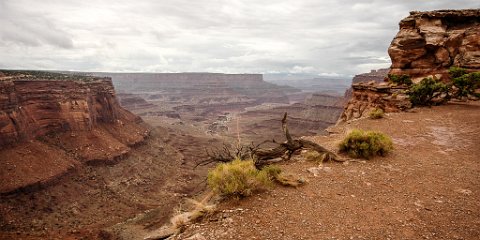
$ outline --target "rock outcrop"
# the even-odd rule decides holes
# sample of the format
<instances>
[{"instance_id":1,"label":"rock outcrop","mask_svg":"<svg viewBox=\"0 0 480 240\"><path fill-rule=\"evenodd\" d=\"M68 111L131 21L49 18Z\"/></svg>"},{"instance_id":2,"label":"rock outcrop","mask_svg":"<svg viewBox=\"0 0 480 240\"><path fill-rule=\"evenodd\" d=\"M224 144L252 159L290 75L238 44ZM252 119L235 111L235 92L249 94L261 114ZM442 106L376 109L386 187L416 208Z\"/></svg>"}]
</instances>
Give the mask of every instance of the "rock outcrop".
<instances>
[{"instance_id":1,"label":"rock outcrop","mask_svg":"<svg viewBox=\"0 0 480 240\"><path fill-rule=\"evenodd\" d=\"M388 50L392 63L389 74L401 75L405 74L410 76L415 83L426 77L432 76L445 81L449 81L448 69L453 66L465 68L469 71L480 71L480 9L470 9L468 10L443 10L424 12L412 12L400 22L400 30L393 40ZM346 91L346 98L350 99L346 105L341 120L348 120L365 116L374 108L380 108L387 112L396 112L407 108L411 106L405 94L405 89L400 86L391 85L381 80L387 73L382 71L376 71L374 75L370 74L359 74L353 80L351 92Z\"/></svg>"},{"instance_id":2,"label":"rock outcrop","mask_svg":"<svg viewBox=\"0 0 480 240\"><path fill-rule=\"evenodd\" d=\"M423 12L411 12L410 15L402 20L399 25L400 29L391 44L388 50L392 63L390 74L405 74L409 75L416 81L428 76L435 76L440 79L448 79L447 69L452 66L462 67L472 71L480 71L480 9L469 9L467 10L443 10Z\"/></svg>"},{"instance_id":3,"label":"rock outcrop","mask_svg":"<svg viewBox=\"0 0 480 240\"><path fill-rule=\"evenodd\" d=\"M381 109L385 112L397 112L411 107L411 104L404 92L407 87L401 86L393 86L386 83L377 83L372 81L367 83L363 82L352 84L352 90L353 88L352 96L346 105L344 111L341 116L341 120L347 121L353 119L367 116L375 108Z\"/></svg>"},{"instance_id":4,"label":"rock outcrop","mask_svg":"<svg viewBox=\"0 0 480 240\"><path fill-rule=\"evenodd\" d=\"M363 73L355 75L352 79L352 85L357 84L363 82L363 83L367 83L372 81L376 83L380 83L384 82L387 76L390 69L379 69L377 70L372 70L368 73ZM345 98L347 102L352 96L353 88L351 87L345 91L344 98Z\"/></svg>"},{"instance_id":5,"label":"rock outcrop","mask_svg":"<svg viewBox=\"0 0 480 240\"><path fill-rule=\"evenodd\" d=\"M130 147L143 141L148 134L148 130L142 123L141 119L121 107L117 101L111 79L104 78L73 76L43 72L7 71L3 70L0 79L0 177L1 181L0 192L8 192L16 189L50 181L77 165L85 163L114 162L130 151Z\"/></svg>"}]
</instances>

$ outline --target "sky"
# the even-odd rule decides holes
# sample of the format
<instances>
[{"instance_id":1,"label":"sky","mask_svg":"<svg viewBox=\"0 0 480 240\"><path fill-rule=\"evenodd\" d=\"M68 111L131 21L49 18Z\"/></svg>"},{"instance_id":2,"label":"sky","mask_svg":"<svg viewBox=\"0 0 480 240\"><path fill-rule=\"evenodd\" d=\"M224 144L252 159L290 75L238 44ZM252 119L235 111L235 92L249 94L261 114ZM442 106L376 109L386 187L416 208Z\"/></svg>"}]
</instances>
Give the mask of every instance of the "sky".
<instances>
[{"instance_id":1,"label":"sky","mask_svg":"<svg viewBox=\"0 0 480 240\"><path fill-rule=\"evenodd\" d=\"M413 10L480 8L479 0L399 0L395 1L377 0L134 0L41 0L0 0L0 69L21 69L132 72L196 72L312 74L322 76L348 76L390 66L390 59L387 53L388 46L398 30L398 22Z\"/></svg>"}]
</instances>

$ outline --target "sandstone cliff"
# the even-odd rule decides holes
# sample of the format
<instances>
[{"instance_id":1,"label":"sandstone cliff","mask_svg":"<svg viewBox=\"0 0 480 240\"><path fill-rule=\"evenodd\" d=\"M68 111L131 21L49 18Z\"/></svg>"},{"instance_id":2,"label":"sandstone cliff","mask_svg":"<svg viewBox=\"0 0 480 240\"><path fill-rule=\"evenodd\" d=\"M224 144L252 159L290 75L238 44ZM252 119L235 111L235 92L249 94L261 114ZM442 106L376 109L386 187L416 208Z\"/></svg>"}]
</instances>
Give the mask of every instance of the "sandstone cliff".
<instances>
[{"instance_id":1,"label":"sandstone cliff","mask_svg":"<svg viewBox=\"0 0 480 240\"><path fill-rule=\"evenodd\" d=\"M445 81L449 80L448 69L453 66L465 68L469 71L480 71L480 9L473 9L469 10L444 10L424 12L413 12L400 22L400 29L391 44L388 50L392 63L389 74L410 75L415 83L426 77L434 76ZM372 109L379 108L387 112L394 112L409 108L410 104L402 88L381 81L377 76L359 74L361 82L353 82L351 93L347 92L346 97L351 96L340 119L347 120L366 116Z\"/></svg>"},{"instance_id":2,"label":"sandstone cliff","mask_svg":"<svg viewBox=\"0 0 480 240\"><path fill-rule=\"evenodd\" d=\"M439 78L444 79L448 78L447 71L449 67L454 66L465 68L474 71L480 71L480 9L470 9L468 10L444 10L424 12L411 12L410 15L402 20L399 25L400 29L389 47L388 52L392 61L390 74L406 74L411 76L414 80L429 76L435 75Z\"/></svg>"},{"instance_id":3,"label":"sandstone cliff","mask_svg":"<svg viewBox=\"0 0 480 240\"><path fill-rule=\"evenodd\" d=\"M0 178L2 182L0 186L0 192L8 192L16 189L50 181L75 166L83 162L87 163L110 162L117 160L129 151L131 146L143 141L148 134L147 128L142 125L141 119L121 107L117 101L111 79L107 78L86 77L40 72L3 71L0 81Z\"/></svg>"},{"instance_id":4,"label":"sandstone cliff","mask_svg":"<svg viewBox=\"0 0 480 240\"><path fill-rule=\"evenodd\" d=\"M404 93L405 87L401 86L389 86L388 83L379 83L371 82L367 83L361 82L360 83L352 84L352 95L345 107L340 119L345 121L357 118L369 116L367 115L376 108L381 109L385 112L397 112L411 107L411 104Z\"/></svg>"}]
</instances>

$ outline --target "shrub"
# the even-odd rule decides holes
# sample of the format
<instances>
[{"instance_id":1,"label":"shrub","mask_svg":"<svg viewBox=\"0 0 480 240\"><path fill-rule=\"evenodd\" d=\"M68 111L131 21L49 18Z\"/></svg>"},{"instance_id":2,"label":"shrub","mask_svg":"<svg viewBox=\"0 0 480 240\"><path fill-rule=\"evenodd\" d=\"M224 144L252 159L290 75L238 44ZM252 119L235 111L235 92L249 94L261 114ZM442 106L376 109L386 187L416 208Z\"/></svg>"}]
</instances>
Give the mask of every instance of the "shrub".
<instances>
[{"instance_id":1,"label":"shrub","mask_svg":"<svg viewBox=\"0 0 480 240\"><path fill-rule=\"evenodd\" d=\"M431 78L424 78L421 82L417 84L413 84L409 89L407 93L411 102L413 106L418 105L430 106L444 103L450 99L449 90L450 92L450 87L441 82L439 82Z\"/></svg>"},{"instance_id":2,"label":"shrub","mask_svg":"<svg viewBox=\"0 0 480 240\"><path fill-rule=\"evenodd\" d=\"M458 67L451 67L448 71L450 76L452 79L455 78L460 77L466 74L467 74L467 73L466 69Z\"/></svg>"},{"instance_id":3,"label":"shrub","mask_svg":"<svg viewBox=\"0 0 480 240\"><path fill-rule=\"evenodd\" d=\"M384 114L384 111L383 110L379 108L377 108L373 109L369 114L369 117L372 119L378 119L383 118Z\"/></svg>"},{"instance_id":4,"label":"shrub","mask_svg":"<svg viewBox=\"0 0 480 240\"><path fill-rule=\"evenodd\" d=\"M272 186L273 180L281 171L277 166L267 166L260 170L256 169L252 160L243 160L237 159L231 162L219 164L213 170L209 171L207 181L210 188L215 192L225 197L243 197L251 195L254 191L262 189Z\"/></svg>"},{"instance_id":5,"label":"shrub","mask_svg":"<svg viewBox=\"0 0 480 240\"><path fill-rule=\"evenodd\" d=\"M467 73L466 69L455 67L449 68L449 73L452 78L452 83L454 87L455 85L456 91L453 93L453 97L460 99L471 96L480 97L480 95L474 91L480 87L480 72Z\"/></svg>"},{"instance_id":6,"label":"shrub","mask_svg":"<svg viewBox=\"0 0 480 240\"><path fill-rule=\"evenodd\" d=\"M347 152L351 157L358 158L363 158L368 159L376 155L384 156L393 149L393 145L392 141L390 137L380 132L372 131L366 131L355 129L349 133L345 139L341 142L339 146L341 152Z\"/></svg>"},{"instance_id":7,"label":"shrub","mask_svg":"<svg viewBox=\"0 0 480 240\"><path fill-rule=\"evenodd\" d=\"M402 75L388 74L388 79L391 80L389 81L398 85L405 85L409 86L413 84L412 80L411 79L408 75Z\"/></svg>"}]
</instances>

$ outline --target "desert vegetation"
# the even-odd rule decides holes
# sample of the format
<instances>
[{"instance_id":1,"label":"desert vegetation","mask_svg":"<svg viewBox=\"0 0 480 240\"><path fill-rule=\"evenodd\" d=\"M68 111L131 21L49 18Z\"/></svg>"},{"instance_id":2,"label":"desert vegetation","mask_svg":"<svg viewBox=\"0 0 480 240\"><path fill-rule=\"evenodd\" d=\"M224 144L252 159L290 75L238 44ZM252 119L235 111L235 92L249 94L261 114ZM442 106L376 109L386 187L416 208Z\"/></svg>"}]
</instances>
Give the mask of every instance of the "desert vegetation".
<instances>
[{"instance_id":1,"label":"desert vegetation","mask_svg":"<svg viewBox=\"0 0 480 240\"><path fill-rule=\"evenodd\" d=\"M475 90L480 88L480 72L467 73L466 69L455 67L449 68L449 73L452 79L453 91L453 97L460 99L476 99L480 98L480 94Z\"/></svg>"},{"instance_id":2,"label":"desert vegetation","mask_svg":"<svg viewBox=\"0 0 480 240\"><path fill-rule=\"evenodd\" d=\"M407 93L411 102L413 106L426 106L437 105L445 103L451 98L450 91L450 87L447 85L439 81L432 78L425 78L416 84L414 84L408 89Z\"/></svg>"},{"instance_id":3,"label":"desert vegetation","mask_svg":"<svg viewBox=\"0 0 480 240\"><path fill-rule=\"evenodd\" d=\"M246 160L252 160L255 167L259 170L263 169L264 167L276 162L289 160L293 154L303 150L307 150L314 151L322 155L322 159L325 161L337 161L342 162L344 161L333 152L311 141L304 139L293 139L289 132L287 125L287 113L285 113L282 122L282 129L286 139L286 142L279 143L274 140L267 140L257 145L252 144L248 145L243 145L237 144L233 147L226 145L221 149L206 150L209 158L200 162L195 166L201 166L216 162L224 163L231 162L237 159ZM271 143L279 145L274 148L264 148L260 147L265 143Z\"/></svg>"},{"instance_id":4,"label":"desert vegetation","mask_svg":"<svg viewBox=\"0 0 480 240\"><path fill-rule=\"evenodd\" d=\"M372 110L369 114L369 118L372 119L379 119L384 117L384 111L380 108L376 108Z\"/></svg>"},{"instance_id":5,"label":"desert vegetation","mask_svg":"<svg viewBox=\"0 0 480 240\"><path fill-rule=\"evenodd\" d=\"M405 85L409 86L413 84L412 80L411 79L408 75L404 74L402 75L388 74L388 78L390 82L395 84L398 85Z\"/></svg>"},{"instance_id":6,"label":"desert vegetation","mask_svg":"<svg viewBox=\"0 0 480 240\"><path fill-rule=\"evenodd\" d=\"M339 148L341 152L345 152L350 156L354 158L362 158L369 159L375 156L384 156L393 149L393 144L391 138L385 134L375 131L367 131L356 129L349 133L343 141L339 144Z\"/></svg>"},{"instance_id":7,"label":"desert vegetation","mask_svg":"<svg viewBox=\"0 0 480 240\"><path fill-rule=\"evenodd\" d=\"M218 164L213 170L209 171L208 178L208 186L216 193L224 197L243 197L250 196L253 192L263 190L272 187L274 179L281 173L281 169L274 165L267 166L260 170L256 168L252 160L246 160L236 159L231 162Z\"/></svg>"},{"instance_id":8,"label":"desert vegetation","mask_svg":"<svg viewBox=\"0 0 480 240\"><path fill-rule=\"evenodd\" d=\"M409 76L407 75L401 75L401 76L389 74L388 77L390 82L399 85L406 85L410 87L406 91L413 106L428 106L444 104L453 98L459 100L478 100L480 97L480 93L476 90L480 88L480 72L474 72L468 73L467 69L456 67L452 67L448 71L451 79L451 83L445 83L433 77L426 78L422 79L419 83L413 84Z\"/></svg>"}]
</instances>

